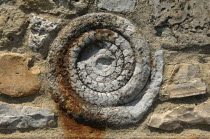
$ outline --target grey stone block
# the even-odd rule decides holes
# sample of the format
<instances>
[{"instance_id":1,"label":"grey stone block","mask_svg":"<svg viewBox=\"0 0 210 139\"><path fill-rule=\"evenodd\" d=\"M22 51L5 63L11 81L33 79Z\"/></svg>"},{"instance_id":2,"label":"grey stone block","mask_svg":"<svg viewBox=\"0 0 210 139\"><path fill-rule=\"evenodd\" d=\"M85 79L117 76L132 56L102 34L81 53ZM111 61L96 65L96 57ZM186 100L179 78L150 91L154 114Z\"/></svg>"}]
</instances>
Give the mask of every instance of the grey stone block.
<instances>
[{"instance_id":1,"label":"grey stone block","mask_svg":"<svg viewBox=\"0 0 210 139\"><path fill-rule=\"evenodd\" d=\"M0 129L12 129L31 128L37 128L54 127L56 124L56 118L54 113L50 109L44 108L34 107L24 106L9 104L0 104Z\"/></svg>"},{"instance_id":2,"label":"grey stone block","mask_svg":"<svg viewBox=\"0 0 210 139\"><path fill-rule=\"evenodd\" d=\"M37 51L44 46L44 45L50 38L50 32L51 34L53 30L54 32L56 28L57 29L58 24L56 23L54 23L43 18L35 15L33 15L30 25L30 29L31 29L29 37L29 46L32 50L36 52Z\"/></svg>"},{"instance_id":3,"label":"grey stone block","mask_svg":"<svg viewBox=\"0 0 210 139\"><path fill-rule=\"evenodd\" d=\"M110 11L121 12L129 12L133 11L136 5L137 1L138 0L98 0L97 5L98 8L103 9Z\"/></svg>"}]
</instances>

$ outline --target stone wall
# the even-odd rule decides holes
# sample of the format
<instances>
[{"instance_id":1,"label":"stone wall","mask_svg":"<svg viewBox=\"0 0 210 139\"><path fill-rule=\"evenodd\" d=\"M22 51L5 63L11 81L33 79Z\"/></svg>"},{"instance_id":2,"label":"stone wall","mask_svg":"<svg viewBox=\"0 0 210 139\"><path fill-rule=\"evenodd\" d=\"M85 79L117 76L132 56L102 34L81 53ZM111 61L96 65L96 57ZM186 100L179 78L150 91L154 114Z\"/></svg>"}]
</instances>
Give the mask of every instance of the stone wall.
<instances>
[{"instance_id":1,"label":"stone wall","mask_svg":"<svg viewBox=\"0 0 210 139\"><path fill-rule=\"evenodd\" d=\"M137 138L141 137L150 138L171 138L190 137L195 138L210 136L209 128L210 124L210 102L209 98L210 82L210 4L210 0L0 0L0 105L0 138L24 138L39 137L43 138L56 137L62 138L67 137L124 138Z\"/></svg>"}]
</instances>

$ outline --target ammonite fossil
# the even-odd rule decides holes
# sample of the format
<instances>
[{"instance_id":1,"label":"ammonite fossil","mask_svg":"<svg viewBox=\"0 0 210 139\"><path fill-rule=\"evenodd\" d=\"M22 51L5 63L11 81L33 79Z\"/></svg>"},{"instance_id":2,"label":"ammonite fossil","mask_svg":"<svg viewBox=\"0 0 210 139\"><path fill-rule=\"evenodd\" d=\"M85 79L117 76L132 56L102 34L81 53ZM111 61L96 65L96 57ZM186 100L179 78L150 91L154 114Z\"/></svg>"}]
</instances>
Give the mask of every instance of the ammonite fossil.
<instances>
[{"instance_id":1,"label":"ammonite fossil","mask_svg":"<svg viewBox=\"0 0 210 139\"><path fill-rule=\"evenodd\" d=\"M124 125L138 122L151 105L154 98L157 94L162 80L162 69L163 67L162 52L156 52L153 62L154 60L157 64L151 63L149 49L145 40L138 29L131 22L124 18L108 13L93 13L75 19L65 28L64 28L55 41L50 49L49 62L51 71L49 73L49 79L55 100L70 114L77 119L82 119L88 121L92 121L115 125Z\"/></svg>"}]
</instances>

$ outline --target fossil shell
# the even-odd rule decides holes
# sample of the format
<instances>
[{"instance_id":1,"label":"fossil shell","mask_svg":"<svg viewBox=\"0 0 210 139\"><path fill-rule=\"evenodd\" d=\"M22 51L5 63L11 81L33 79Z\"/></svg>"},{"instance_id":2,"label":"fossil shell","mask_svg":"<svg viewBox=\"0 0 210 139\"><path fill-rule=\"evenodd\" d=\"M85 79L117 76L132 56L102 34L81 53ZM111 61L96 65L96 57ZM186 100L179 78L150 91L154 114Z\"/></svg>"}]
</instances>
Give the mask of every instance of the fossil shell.
<instances>
[{"instance_id":1,"label":"fossil shell","mask_svg":"<svg viewBox=\"0 0 210 139\"><path fill-rule=\"evenodd\" d=\"M154 75L158 80L153 87L151 92L148 88L148 81L151 72L150 65L150 53L146 41L142 36L139 30L131 22L124 18L112 14L104 13L93 13L74 19L59 35L53 44L50 51L49 60L51 72L49 74L49 79L53 92L54 97L65 110L75 118L99 122L103 122L107 124L121 125L133 123L137 122L147 110L152 103L153 100L159 90L159 86L162 80L162 67L163 63L162 58L162 51L156 54L159 59L159 66L154 73L158 72L158 76ZM146 96L148 89L149 91L150 97Z\"/></svg>"}]
</instances>

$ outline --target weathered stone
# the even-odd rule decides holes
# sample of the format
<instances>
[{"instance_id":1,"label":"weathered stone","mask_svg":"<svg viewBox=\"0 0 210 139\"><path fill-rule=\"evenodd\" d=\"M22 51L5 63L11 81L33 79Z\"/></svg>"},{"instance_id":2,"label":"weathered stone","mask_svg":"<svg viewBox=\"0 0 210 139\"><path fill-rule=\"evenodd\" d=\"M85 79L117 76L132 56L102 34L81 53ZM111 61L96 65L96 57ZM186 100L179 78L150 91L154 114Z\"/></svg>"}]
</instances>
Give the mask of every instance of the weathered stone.
<instances>
[{"instance_id":1,"label":"weathered stone","mask_svg":"<svg viewBox=\"0 0 210 139\"><path fill-rule=\"evenodd\" d=\"M137 0L98 0L97 3L97 7L101 9L105 9L109 11L122 12L129 12L133 11L137 3Z\"/></svg>"},{"instance_id":2,"label":"weathered stone","mask_svg":"<svg viewBox=\"0 0 210 139\"><path fill-rule=\"evenodd\" d=\"M27 22L25 21L26 19L25 14L20 10L15 7L8 5L4 5L0 6L0 48L5 47L3 48L14 47L19 47L21 44L21 40L23 39L23 35L22 35L26 29Z\"/></svg>"},{"instance_id":3,"label":"weathered stone","mask_svg":"<svg viewBox=\"0 0 210 139\"><path fill-rule=\"evenodd\" d=\"M16 105L8 104L0 104L0 129L12 129L31 128L37 128L52 127L56 126L56 118L54 113L52 110L45 108L33 107Z\"/></svg>"},{"instance_id":4,"label":"weathered stone","mask_svg":"<svg viewBox=\"0 0 210 139\"><path fill-rule=\"evenodd\" d=\"M34 94L38 92L40 88L40 83L37 76L39 74L39 70L35 66L30 69L29 68L31 67L28 67L28 63L30 59L28 59L22 55L15 53L3 53L5 54L0 54L0 93L8 95L13 97L17 97L30 95Z\"/></svg>"},{"instance_id":5,"label":"weathered stone","mask_svg":"<svg viewBox=\"0 0 210 139\"><path fill-rule=\"evenodd\" d=\"M190 48L197 47L204 48L205 46L207 47L210 43L210 38L207 36L202 34L198 34L192 33L187 34L179 33L175 33L177 34L169 35L167 36L169 37L164 37L162 40L162 45L161 43L162 48L166 49L175 50L182 50L186 48Z\"/></svg>"},{"instance_id":6,"label":"weathered stone","mask_svg":"<svg viewBox=\"0 0 210 139\"><path fill-rule=\"evenodd\" d=\"M205 94L206 92L206 87L205 83L202 82L200 78L192 80L191 80L187 82L183 83L176 84L172 84L168 85L166 90L165 90L168 94L169 92L169 97L172 98L178 98L192 96L196 95Z\"/></svg>"},{"instance_id":7,"label":"weathered stone","mask_svg":"<svg viewBox=\"0 0 210 139\"><path fill-rule=\"evenodd\" d=\"M201 72L199 64L180 64L175 66L171 74L171 76L168 82L165 86L163 95L166 95L170 97L168 98L178 98L192 96L196 95L205 94L207 89L207 88L204 82L202 81L201 76Z\"/></svg>"},{"instance_id":8,"label":"weathered stone","mask_svg":"<svg viewBox=\"0 0 210 139\"><path fill-rule=\"evenodd\" d=\"M162 40L161 44L163 48L168 49L180 49L198 47L202 47L208 45L210 45L210 39L208 36L208 34L210 18L209 14L210 8L209 4L210 4L209 0L193 0L189 1L185 0L180 1L154 0L150 0L151 3L154 7L155 28L157 31L158 35L163 37ZM167 37L164 37L164 32L165 28L170 28L170 29L172 33L167 35Z\"/></svg>"},{"instance_id":9,"label":"weathered stone","mask_svg":"<svg viewBox=\"0 0 210 139\"><path fill-rule=\"evenodd\" d=\"M50 1L52 0L43 0L45 1L41 0L18 0L18 4L20 7L21 8L35 10L44 11L49 10L53 8L53 2Z\"/></svg>"},{"instance_id":10,"label":"weathered stone","mask_svg":"<svg viewBox=\"0 0 210 139\"><path fill-rule=\"evenodd\" d=\"M75 19L65 28L64 28L51 47L48 59L50 63L50 70L48 77L53 91L52 94L61 105L60 106L67 110L75 119L104 123L110 125L124 125L137 123L150 108L155 97L158 93L162 81L163 61L163 51L157 51L153 57L152 63L146 41L139 32L138 28L125 18L115 15L107 13L92 13Z\"/></svg>"},{"instance_id":11,"label":"weathered stone","mask_svg":"<svg viewBox=\"0 0 210 139\"><path fill-rule=\"evenodd\" d=\"M6 3L14 0L1 0L0 3L0 5L4 3Z\"/></svg>"},{"instance_id":12,"label":"weathered stone","mask_svg":"<svg viewBox=\"0 0 210 139\"><path fill-rule=\"evenodd\" d=\"M71 15L83 13L83 14L87 12L87 9L89 4L91 0L54 0L55 7L58 9L54 9L50 12L55 13L61 13L67 15Z\"/></svg>"},{"instance_id":13,"label":"weathered stone","mask_svg":"<svg viewBox=\"0 0 210 139\"><path fill-rule=\"evenodd\" d=\"M48 43L49 45L50 33L52 33L57 28L57 24L49 21L41 17L34 15L33 15L30 25L30 30L31 28L29 39L29 47L34 51L38 51L41 47L45 47L43 46L48 44L45 43Z\"/></svg>"},{"instance_id":14,"label":"weathered stone","mask_svg":"<svg viewBox=\"0 0 210 139\"><path fill-rule=\"evenodd\" d=\"M150 119L148 125L155 128L159 128L165 130L172 130L180 128L185 124L205 124L210 125L210 111L209 106L210 108L210 102L206 102L194 107L191 107L181 106L174 109L161 114L153 114Z\"/></svg>"},{"instance_id":15,"label":"weathered stone","mask_svg":"<svg viewBox=\"0 0 210 139\"><path fill-rule=\"evenodd\" d=\"M84 13L86 10L88 6L89 0L78 0L80 1L74 0L39 0L18 0L17 3L21 9L28 10L33 10L37 11L50 13L50 14L66 16L78 14L82 12Z\"/></svg>"},{"instance_id":16,"label":"weathered stone","mask_svg":"<svg viewBox=\"0 0 210 139\"><path fill-rule=\"evenodd\" d=\"M155 17L159 17L159 19L157 23L158 26L162 26L164 24L168 24L173 25L178 23L182 23L189 17L195 20L189 21L191 22L190 26L192 26L195 30L196 26L204 27L204 26L210 19L208 11L210 8L210 7L206 5L210 4L208 0L194 0L190 1L190 2L186 0L180 1L174 2L176 1L168 1L154 0L150 0L151 2L154 6L154 15ZM189 30L189 25L188 28Z\"/></svg>"}]
</instances>

